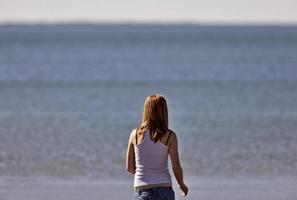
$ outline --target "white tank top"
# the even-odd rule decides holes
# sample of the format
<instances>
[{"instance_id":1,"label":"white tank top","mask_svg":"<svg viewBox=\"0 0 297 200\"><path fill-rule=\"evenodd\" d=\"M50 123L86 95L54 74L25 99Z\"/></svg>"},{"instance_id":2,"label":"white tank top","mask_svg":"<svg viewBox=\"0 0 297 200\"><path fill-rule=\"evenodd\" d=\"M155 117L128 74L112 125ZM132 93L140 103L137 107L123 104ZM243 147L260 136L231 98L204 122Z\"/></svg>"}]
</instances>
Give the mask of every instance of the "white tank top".
<instances>
[{"instance_id":1,"label":"white tank top","mask_svg":"<svg viewBox=\"0 0 297 200\"><path fill-rule=\"evenodd\" d=\"M149 130L144 132L144 137L141 143L134 145L135 157L136 166L136 170L134 178L134 187L138 187L141 186L154 184L167 183L172 184L171 177L168 168L168 147L164 144L159 141L155 144L150 138L150 134ZM136 135L136 129L135 132Z\"/></svg>"}]
</instances>

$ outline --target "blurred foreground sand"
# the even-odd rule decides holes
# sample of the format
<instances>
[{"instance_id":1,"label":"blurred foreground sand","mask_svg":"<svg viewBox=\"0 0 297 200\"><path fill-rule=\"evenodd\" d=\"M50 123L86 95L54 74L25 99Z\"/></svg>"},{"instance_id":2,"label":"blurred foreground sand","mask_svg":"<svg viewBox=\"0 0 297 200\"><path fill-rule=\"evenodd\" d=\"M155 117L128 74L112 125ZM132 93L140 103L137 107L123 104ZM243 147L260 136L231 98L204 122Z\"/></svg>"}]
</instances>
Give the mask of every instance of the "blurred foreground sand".
<instances>
[{"instance_id":1,"label":"blurred foreground sand","mask_svg":"<svg viewBox=\"0 0 297 200\"><path fill-rule=\"evenodd\" d=\"M17 178L6 178L0 177L0 200L86 200L105 200L133 199L132 180L57 180L39 179ZM297 179L293 177L291 178L275 178L271 179L249 178L236 178L238 179L230 178L226 179L218 178L192 178L186 179L189 187L189 195L185 198L181 197L175 183L174 187L176 194L176 199L195 200L281 200L297 200Z\"/></svg>"}]
</instances>

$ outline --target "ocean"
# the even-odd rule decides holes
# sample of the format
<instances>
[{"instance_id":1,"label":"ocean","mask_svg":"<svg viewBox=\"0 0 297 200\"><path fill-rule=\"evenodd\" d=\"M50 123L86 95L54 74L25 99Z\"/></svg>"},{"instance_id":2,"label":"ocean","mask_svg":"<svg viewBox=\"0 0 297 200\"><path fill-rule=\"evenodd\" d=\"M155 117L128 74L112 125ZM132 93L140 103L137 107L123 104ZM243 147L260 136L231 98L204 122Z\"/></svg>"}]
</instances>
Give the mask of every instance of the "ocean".
<instances>
[{"instance_id":1,"label":"ocean","mask_svg":"<svg viewBox=\"0 0 297 200\"><path fill-rule=\"evenodd\" d=\"M75 177L85 179L118 178L128 178L125 168L125 157L129 134L141 122L144 99L152 93L160 93L167 98L169 109L169 126L178 135L180 156L185 176L189 177L202 176L208 177L286 176L297 177L297 26L237 26L185 25L73 24L65 25L0 25L0 177L52 177L65 179Z\"/></svg>"}]
</instances>

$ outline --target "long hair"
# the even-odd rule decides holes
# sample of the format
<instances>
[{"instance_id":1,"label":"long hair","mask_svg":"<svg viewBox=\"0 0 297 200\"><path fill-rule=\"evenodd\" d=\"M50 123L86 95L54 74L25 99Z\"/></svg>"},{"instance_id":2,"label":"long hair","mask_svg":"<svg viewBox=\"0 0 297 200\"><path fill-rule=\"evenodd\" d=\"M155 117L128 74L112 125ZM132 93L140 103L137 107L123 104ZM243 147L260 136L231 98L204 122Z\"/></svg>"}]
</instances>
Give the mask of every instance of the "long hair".
<instances>
[{"instance_id":1,"label":"long hair","mask_svg":"<svg viewBox=\"0 0 297 200\"><path fill-rule=\"evenodd\" d=\"M142 123L141 124L140 129L142 133L146 130L149 130L152 136L154 143L158 142L162 137L164 135L165 135L168 129L168 112L167 103L164 97L159 94L154 94L147 97L144 104L143 115Z\"/></svg>"}]
</instances>

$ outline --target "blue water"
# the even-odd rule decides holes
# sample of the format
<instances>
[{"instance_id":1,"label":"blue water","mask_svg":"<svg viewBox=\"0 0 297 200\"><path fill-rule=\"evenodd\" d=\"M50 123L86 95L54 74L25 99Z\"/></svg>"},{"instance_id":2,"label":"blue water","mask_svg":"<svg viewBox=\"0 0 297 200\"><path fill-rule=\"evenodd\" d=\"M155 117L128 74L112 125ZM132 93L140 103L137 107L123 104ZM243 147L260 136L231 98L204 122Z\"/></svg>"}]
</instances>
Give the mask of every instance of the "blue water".
<instances>
[{"instance_id":1,"label":"blue water","mask_svg":"<svg viewBox=\"0 0 297 200\"><path fill-rule=\"evenodd\" d=\"M0 26L0 176L13 176L40 177L38 176L95 178L108 177L127 177L124 164L127 144L130 131L140 123L144 99L151 93L161 93L166 97L169 105L170 127L178 134L182 164L187 176L217 176L284 175L297 176L297 26L212 26L178 25L40 25L27 26L17 25L15 26Z\"/></svg>"}]
</instances>

